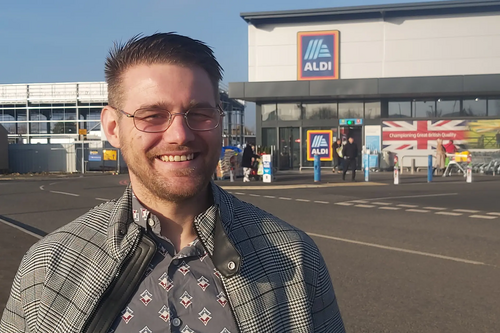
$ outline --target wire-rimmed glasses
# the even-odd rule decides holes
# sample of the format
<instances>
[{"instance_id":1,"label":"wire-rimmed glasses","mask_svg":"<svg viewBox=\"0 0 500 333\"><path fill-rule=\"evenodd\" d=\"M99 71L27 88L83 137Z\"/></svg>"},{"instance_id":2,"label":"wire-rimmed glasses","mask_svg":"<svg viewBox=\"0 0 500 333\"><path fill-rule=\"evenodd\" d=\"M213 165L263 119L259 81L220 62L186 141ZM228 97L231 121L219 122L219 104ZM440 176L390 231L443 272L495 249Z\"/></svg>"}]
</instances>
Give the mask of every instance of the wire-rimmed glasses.
<instances>
[{"instance_id":1,"label":"wire-rimmed glasses","mask_svg":"<svg viewBox=\"0 0 500 333\"><path fill-rule=\"evenodd\" d=\"M134 126L140 131L150 133L158 133L166 131L170 126L175 116L183 116L188 127L194 131L209 131L218 127L220 123L221 118L225 115L220 106L214 107L196 107L182 113L172 113L167 110L158 108L151 108L137 109L132 115L120 109L110 106L129 118L133 118Z\"/></svg>"}]
</instances>

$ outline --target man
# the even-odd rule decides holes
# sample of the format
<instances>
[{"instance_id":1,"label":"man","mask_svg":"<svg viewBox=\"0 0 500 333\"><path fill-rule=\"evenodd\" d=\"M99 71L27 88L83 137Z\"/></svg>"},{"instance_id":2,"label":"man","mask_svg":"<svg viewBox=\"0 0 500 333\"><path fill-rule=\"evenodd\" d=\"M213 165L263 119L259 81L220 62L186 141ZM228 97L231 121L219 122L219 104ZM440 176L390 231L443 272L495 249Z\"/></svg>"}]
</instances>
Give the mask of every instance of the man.
<instances>
[{"instance_id":1,"label":"man","mask_svg":"<svg viewBox=\"0 0 500 333\"><path fill-rule=\"evenodd\" d=\"M343 147L344 165L342 179L345 180L345 176L348 169L352 167L352 181L355 181L356 169L356 161L358 154L358 148L352 137L349 137L348 141Z\"/></svg>"},{"instance_id":2,"label":"man","mask_svg":"<svg viewBox=\"0 0 500 333\"><path fill-rule=\"evenodd\" d=\"M457 147L455 145L453 140L451 140L445 145L444 146L445 150L447 154L453 154L457 152Z\"/></svg>"},{"instance_id":3,"label":"man","mask_svg":"<svg viewBox=\"0 0 500 333\"><path fill-rule=\"evenodd\" d=\"M339 138L332 144L333 156L334 163L332 171L334 174L336 171L340 173L342 157L342 143L340 138Z\"/></svg>"},{"instance_id":4,"label":"man","mask_svg":"<svg viewBox=\"0 0 500 333\"><path fill-rule=\"evenodd\" d=\"M250 182L250 174L253 166L253 162L256 158L260 157L254 153L254 149L253 145L249 144L248 143L244 149L242 157L242 163L243 171L244 175L243 182Z\"/></svg>"},{"instance_id":5,"label":"man","mask_svg":"<svg viewBox=\"0 0 500 333\"><path fill-rule=\"evenodd\" d=\"M131 185L121 198L103 204L46 237L30 249L21 262L0 325L0 333L35 332L249 332L345 332L327 268L315 244L306 234L271 215L230 195L210 180L221 153L223 112L219 106L218 84L221 78L221 69L212 52L204 43L174 34L155 34L147 37L137 37L112 49L106 63L109 105L103 108L101 116L102 128L110 144L121 149L129 169Z\"/></svg>"}]
</instances>

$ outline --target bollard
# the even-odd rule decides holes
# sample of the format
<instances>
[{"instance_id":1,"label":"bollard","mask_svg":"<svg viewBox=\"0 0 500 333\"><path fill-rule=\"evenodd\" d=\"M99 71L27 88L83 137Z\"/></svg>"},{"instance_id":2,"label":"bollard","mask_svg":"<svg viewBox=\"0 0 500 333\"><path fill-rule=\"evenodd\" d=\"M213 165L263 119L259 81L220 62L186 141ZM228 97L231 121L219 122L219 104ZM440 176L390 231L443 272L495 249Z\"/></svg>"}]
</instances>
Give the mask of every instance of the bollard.
<instances>
[{"instance_id":1,"label":"bollard","mask_svg":"<svg viewBox=\"0 0 500 333\"><path fill-rule=\"evenodd\" d=\"M433 156L432 155L428 155L428 173L427 182L432 182L433 176L433 159L432 161Z\"/></svg>"},{"instance_id":2,"label":"bollard","mask_svg":"<svg viewBox=\"0 0 500 333\"><path fill-rule=\"evenodd\" d=\"M314 182L320 182L321 180L321 171L320 156L318 155L314 155Z\"/></svg>"},{"instance_id":3,"label":"bollard","mask_svg":"<svg viewBox=\"0 0 500 333\"><path fill-rule=\"evenodd\" d=\"M399 171L398 158L396 154L394 157L394 184L397 185L399 184Z\"/></svg>"},{"instance_id":4,"label":"bollard","mask_svg":"<svg viewBox=\"0 0 500 333\"><path fill-rule=\"evenodd\" d=\"M370 155L366 154L364 156L364 177L366 182L370 181L369 180L369 156Z\"/></svg>"},{"instance_id":5,"label":"bollard","mask_svg":"<svg viewBox=\"0 0 500 333\"><path fill-rule=\"evenodd\" d=\"M471 162L471 158L470 153L467 158L467 163L468 161L466 172L466 181L467 183L471 183L472 181L472 173Z\"/></svg>"},{"instance_id":6,"label":"bollard","mask_svg":"<svg viewBox=\"0 0 500 333\"><path fill-rule=\"evenodd\" d=\"M234 182L234 173L233 168L230 168L230 173L229 171L230 177L230 182Z\"/></svg>"},{"instance_id":7,"label":"bollard","mask_svg":"<svg viewBox=\"0 0 500 333\"><path fill-rule=\"evenodd\" d=\"M415 164L416 166L415 159L411 159L411 174L415 174L414 173L416 169Z\"/></svg>"}]
</instances>

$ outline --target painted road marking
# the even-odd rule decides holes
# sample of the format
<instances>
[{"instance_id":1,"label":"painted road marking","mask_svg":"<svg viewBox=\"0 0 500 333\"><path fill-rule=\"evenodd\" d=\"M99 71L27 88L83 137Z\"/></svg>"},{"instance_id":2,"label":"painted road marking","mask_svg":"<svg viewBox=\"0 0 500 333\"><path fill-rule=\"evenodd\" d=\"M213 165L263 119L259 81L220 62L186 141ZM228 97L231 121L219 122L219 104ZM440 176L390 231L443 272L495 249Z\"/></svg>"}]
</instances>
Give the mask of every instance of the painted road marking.
<instances>
[{"instance_id":1,"label":"painted road marking","mask_svg":"<svg viewBox=\"0 0 500 333\"><path fill-rule=\"evenodd\" d=\"M277 199L286 200L292 200L292 198L284 197L280 197Z\"/></svg>"},{"instance_id":2,"label":"painted road marking","mask_svg":"<svg viewBox=\"0 0 500 333\"><path fill-rule=\"evenodd\" d=\"M446 210L446 208L440 207L423 207L424 209L435 210Z\"/></svg>"},{"instance_id":3,"label":"painted road marking","mask_svg":"<svg viewBox=\"0 0 500 333\"><path fill-rule=\"evenodd\" d=\"M110 201L110 199L102 198L95 198L96 200L105 201Z\"/></svg>"},{"instance_id":4,"label":"painted road marking","mask_svg":"<svg viewBox=\"0 0 500 333\"><path fill-rule=\"evenodd\" d=\"M67 195L71 196L75 196L77 197L81 195L77 194L71 193L66 192L54 191L49 191L52 193Z\"/></svg>"},{"instance_id":5,"label":"painted road marking","mask_svg":"<svg viewBox=\"0 0 500 333\"><path fill-rule=\"evenodd\" d=\"M366 200L351 200L353 201L349 201L355 203L360 203L365 204L369 202Z\"/></svg>"},{"instance_id":6,"label":"painted road marking","mask_svg":"<svg viewBox=\"0 0 500 333\"><path fill-rule=\"evenodd\" d=\"M462 213L446 212L436 212L435 214L441 215L454 216L458 216L463 215Z\"/></svg>"},{"instance_id":7,"label":"painted road marking","mask_svg":"<svg viewBox=\"0 0 500 333\"><path fill-rule=\"evenodd\" d=\"M265 195L262 197L269 198L277 198L274 196Z\"/></svg>"},{"instance_id":8,"label":"painted road marking","mask_svg":"<svg viewBox=\"0 0 500 333\"><path fill-rule=\"evenodd\" d=\"M349 187L372 186L385 186L389 185L385 183L369 182L348 182L346 183L339 183L313 184L309 184L287 185L280 185L272 186L274 185L258 186L241 186L221 185L222 188L226 190L263 190L296 189L319 188L344 187Z\"/></svg>"},{"instance_id":9,"label":"painted road marking","mask_svg":"<svg viewBox=\"0 0 500 333\"><path fill-rule=\"evenodd\" d=\"M43 185L39 187L41 191L42 190L43 192L44 188L44 185Z\"/></svg>"},{"instance_id":10,"label":"painted road marking","mask_svg":"<svg viewBox=\"0 0 500 333\"><path fill-rule=\"evenodd\" d=\"M410 208L415 208L419 206L417 205L401 204L400 204L396 205L399 207Z\"/></svg>"},{"instance_id":11,"label":"painted road marking","mask_svg":"<svg viewBox=\"0 0 500 333\"><path fill-rule=\"evenodd\" d=\"M411 212L424 213L428 213L429 211L430 210L414 209L408 209L405 211Z\"/></svg>"},{"instance_id":12,"label":"painted road marking","mask_svg":"<svg viewBox=\"0 0 500 333\"><path fill-rule=\"evenodd\" d=\"M336 205L351 206L355 204L348 202L340 202L339 203L335 203Z\"/></svg>"},{"instance_id":13,"label":"painted road marking","mask_svg":"<svg viewBox=\"0 0 500 333\"><path fill-rule=\"evenodd\" d=\"M424 256L453 261L469 264L477 265L481 265L492 266L482 262L459 258L418 251L411 250L400 248L387 246L371 243L363 242L347 239L318 234L312 233L307 233L309 236L322 238L344 242L349 243L377 248L394 251Z\"/></svg>"},{"instance_id":14,"label":"painted road marking","mask_svg":"<svg viewBox=\"0 0 500 333\"><path fill-rule=\"evenodd\" d=\"M489 212L486 214L491 215L500 216L500 213L498 212Z\"/></svg>"},{"instance_id":15,"label":"painted road marking","mask_svg":"<svg viewBox=\"0 0 500 333\"><path fill-rule=\"evenodd\" d=\"M247 195L245 193L239 192L235 192L235 194L240 195Z\"/></svg>"},{"instance_id":16,"label":"painted road marking","mask_svg":"<svg viewBox=\"0 0 500 333\"><path fill-rule=\"evenodd\" d=\"M329 202L323 201L314 201L314 203L327 204L329 204Z\"/></svg>"},{"instance_id":17,"label":"painted road marking","mask_svg":"<svg viewBox=\"0 0 500 333\"><path fill-rule=\"evenodd\" d=\"M256 197L260 197L260 195L254 194L249 194L249 196Z\"/></svg>"},{"instance_id":18,"label":"painted road marking","mask_svg":"<svg viewBox=\"0 0 500 333\"><path fill-rule=\"evenodd\" d=\"M355 207L368 208L372 208L376 206L373 205L359 204L354 206L357 206Z\"/></svg>"},{"instance_id":19,"label":"painted road marking","mask_svg":"<svg viewBox=\"0 0 500 333\"><path fill-rule=\"evenodd\" d=\"M457 212L466 213L476 213L480 212L478 210L474 210L460 209L454 209L453 211Z\"/></svg>"},{"instance_id":20,"label":"painted road marking","mask_svg":"<svg viewBox=\"0 0 500 333\"><path fill-rule=\"evenodd\" d=\"M11 227L15 228L19 230L36 238L41 239L44 237L40 235L39 235L21 227L13 223L6 221L2 219L0 219L0 222L5 224Z\"/></svg>"},{"instance_id":21,"label":"painted road marking","mask_svg":"<svg viewBox=\"0 0 500 333\"><path fill-rule=\"evenodd\" d=\"M365 200L383 200L392 199L411 198L429 197L446 196L450 196L459 194L457 193L441 193L443 194L439 194L421 195L407 196L389 197L378 198L368 199Z\"/></svg>"},{"instance_id":22,"label":"painted road marking","mask_svg":"<svg viewBox=\"0 0 500 333\"><path fill-rule=\"evenodd\" d=\"M310 202L310 200L304 199L295 199L296 201L305 202Z\"/></svg>"},{"instance_id":23,"label":"painted road marking","mask_svg":"<svg viewBox=\"0 0 500 333\"><path fill-rule=\"evenodd\" d=\"M379 207L379 209L390 210L399 210L402 208L394 207L386 206L384 207Z\"/></svg>"},{"instance_id":24,"label":"painted road marking","mask_svg":"<svg viewBox=\"0 0 500 333\"><path fill-rule=\"evenodd\" d=\"M381 202L371 202L372 204L379 205L391 205L391 203Z\"/></svg>"},{"instance_id":25,"label":"painted road marking","mask_svg":"<svg viewBox=\"0 0 500 333\"><path fill-rule=\"evenodd\" d=\"M473 218L488 219L494 219L498 218L497 216L481 215L470 215L469 217Z\"/></svg>"}]
</instances>

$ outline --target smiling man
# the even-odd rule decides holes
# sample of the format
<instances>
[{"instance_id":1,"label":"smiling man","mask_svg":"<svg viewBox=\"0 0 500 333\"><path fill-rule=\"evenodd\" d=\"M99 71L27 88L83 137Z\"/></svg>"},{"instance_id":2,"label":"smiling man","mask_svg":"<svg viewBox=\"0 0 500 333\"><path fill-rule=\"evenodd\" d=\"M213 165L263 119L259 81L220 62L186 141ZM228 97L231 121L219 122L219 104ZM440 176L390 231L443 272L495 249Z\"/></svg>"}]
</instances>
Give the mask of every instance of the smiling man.
<instances>
[{"instance_id":1,"label":"smiling man","mask_svg":"<svg viewBox=\"0 0 500 333\"><path fill-rule=\"evenodd\" d=\"M210 48L203 43L180 35L167 33L135 38L112 49L106 63L109 103L101 112L102 127L110 143L121 150L128 165L131 183L121 198L103 204L46 237L32 247L23 259L13 284L11 294L0 324L0 332L141 332L345 332L328 271L316 245L305 233L269 214L228 194L211 181L221 150L223 112L219 105L218 84L221 78L221 69Z\"/></svg>"}]
</instances>

